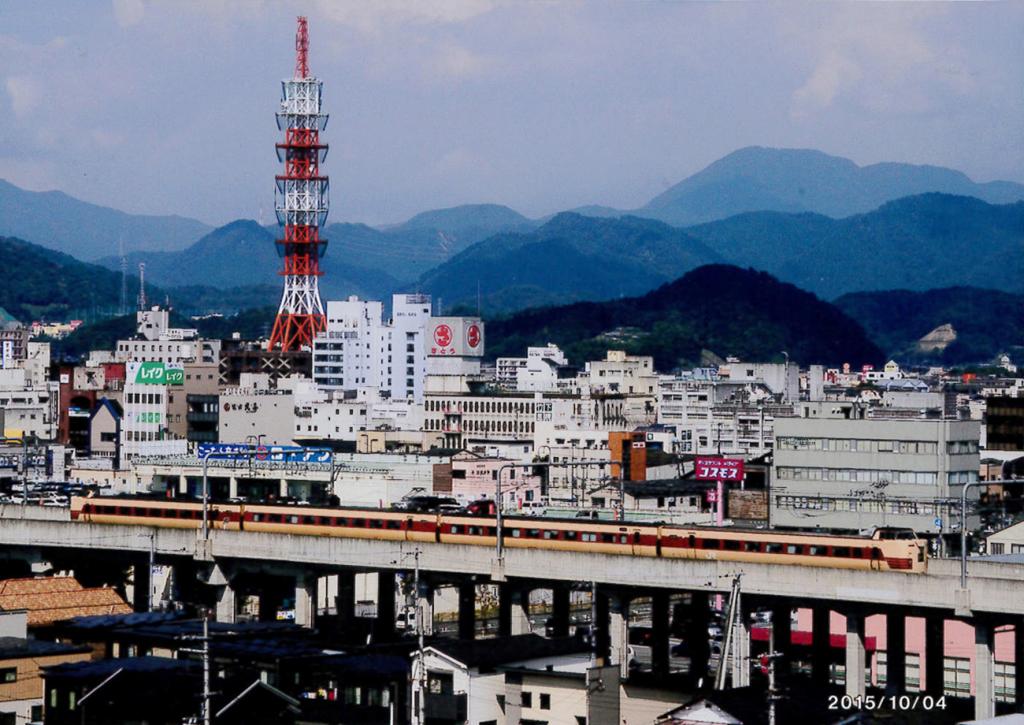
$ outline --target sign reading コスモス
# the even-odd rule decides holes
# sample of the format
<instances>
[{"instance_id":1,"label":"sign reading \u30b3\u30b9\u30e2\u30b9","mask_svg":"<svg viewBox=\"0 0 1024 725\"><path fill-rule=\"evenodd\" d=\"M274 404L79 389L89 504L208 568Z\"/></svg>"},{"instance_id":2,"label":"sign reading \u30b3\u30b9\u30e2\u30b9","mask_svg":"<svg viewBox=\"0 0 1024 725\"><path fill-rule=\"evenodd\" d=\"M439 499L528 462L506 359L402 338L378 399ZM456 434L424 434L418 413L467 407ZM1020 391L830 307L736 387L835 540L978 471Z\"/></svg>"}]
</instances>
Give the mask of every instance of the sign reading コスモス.
<instances>
[{"instance_id":1,"label":"sign reading \u30b3\u30b9\u30e2\u30b9","mask_svg":"<svg viewBox=\"0 0 1024 725\"><path fill-rule=\"evenodd\" d=\"M694 476L696 480L715 481L719 480L728 481L738 481L744 478L744 461L719 457L698 457L695 461L695 471Z\"/></svg>"}]
</instances>

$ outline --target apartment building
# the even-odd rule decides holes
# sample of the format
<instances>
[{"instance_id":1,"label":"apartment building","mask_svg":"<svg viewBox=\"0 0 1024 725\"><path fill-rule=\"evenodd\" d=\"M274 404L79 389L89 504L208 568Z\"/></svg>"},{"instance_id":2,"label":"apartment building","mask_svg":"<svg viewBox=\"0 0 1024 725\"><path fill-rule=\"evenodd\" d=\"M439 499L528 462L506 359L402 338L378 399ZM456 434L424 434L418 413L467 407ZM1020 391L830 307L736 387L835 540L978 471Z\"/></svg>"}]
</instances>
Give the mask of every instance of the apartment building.
<instances>
[{"instance_id":1,"label":"apartment building","mask_svg":"<svg viewBox=\"0 0 1024 725\"><path fill-rule=\"evenodd\" d=\"M134 361L126 363L126 374L122 399L123 415L121 423L121 437L119 469L124 469L133 458L145 456L184 454L187 450L187 441L182 437L175 436L169 429L168 408L171 388L181 389L184 377L183 368L152 361Z\"/></svg>"},{"instance_id":2,"label":"apartment building","mask_svg":"<svg viewBox=\"0 0 1024 725\"><path fill-rule=\"evenodd\" d=\"M323 395L309 379L296 377L274 379L268 374L242 373L239 386L221 389L219 400L218 423L218 438L220 442L235 443L249 442L266 445L291 445L296 431L296 408L301 409L314 401L322 399ZM312 433L321 432L314 429Z\"/></svg>"},{"instance_id":3,"label":"apartment building","mask_svg":"<svg viewBox=\"0 0 1024 725\"><path fill-rule=\"evenodd\" d=\"M16 367L0 369L0 408L4 413L4 428L44 440L52 440L56 438L58 413L57 406L58 397L56 384L48 383L41 387L33 387L25 369Z\"/></svg>"},{"instance_id":4,"label":"apartment building","mask_svg":"<svg viewBox=\"0 0 1024 725\"><path fill-rule=\"evenodd\" d=\"M137 336L129 340L118 340L115 351L115 360L121 362L161 362L174 365L196 362L218 364L222 343L218 340L205 340L198 338L198 330L191 328L170 328L170 311L155 306L148 310L137 311Z\"/></svg>"},{"instance_id":5,"label":"apartment building","mask_svg":"<svg viewBox=\"0 0 1024 725\"><path fill-rule=\"evenodd\" d=\"M568 360L558 346L550 343L542 347L528 347L526 358L506 357L498 358L496 362L496 381L499 387L507 390L528 391L553 391L558 388L560 379L564 378L566 373L570 371Z\"/></svg>"},{"instance_id":6,"label":"apartment building","mask_svg":"<svg viewBox=\"0 0 1024 725\"><path fill-rule=\"evenodd\" d=\"M313 377L321 388L333 390L364 390L383 391L392 398L421 400L426 372L426 331L431 318L431 301L429 296L416 294L397 294L392 296L392 319L386 323L383 318L383 303L378 301L363 301L354 295L343 301L327 301L327 329L315 338L313 350Z\"/></svg>"},{"instance_id":7,"label":"apartment building","mask_svg":"<svg viewBox=\"0 0 1024 725\"><path fill-rule=\"evenodd\" d=\"M772 447L774 421L779 417L795 415L794 403L786 399L798 394L798 378L791 374L779 377L778 384L774 385L759 377L756 366L743 365L743 374L723 378L715 368L701 368L671 376L662 376L658 382L657 423L675 429L674 452L695 455L720 453L731 455L758 456Z\"/></svg>"},{"instance_id":8,"label":"apartment building","mask_svg":"<svg viewBox=\"0 0 1024 725\"><path fill-rule=\"evenodd\" d=\"M924 535L941 536L959 530L959 498L962 485L978 480L980 427L977 421L942 418L890 419L869 416L867 408L846 402L799 403L798 416L775 419L775 446L769 506L771 523L779 527L848 530L857 531L879 526L909 527Z\"/></svg>"}]
</instances>

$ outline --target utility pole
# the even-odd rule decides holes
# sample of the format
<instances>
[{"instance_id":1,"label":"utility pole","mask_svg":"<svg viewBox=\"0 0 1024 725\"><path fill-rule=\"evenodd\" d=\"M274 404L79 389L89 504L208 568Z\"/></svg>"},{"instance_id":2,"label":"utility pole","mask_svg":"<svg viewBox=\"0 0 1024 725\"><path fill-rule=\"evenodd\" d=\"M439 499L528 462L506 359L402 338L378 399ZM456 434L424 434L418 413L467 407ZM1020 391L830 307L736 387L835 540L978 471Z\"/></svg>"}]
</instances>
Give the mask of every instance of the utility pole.
<instances>
[{"instance_id":1,"label":"utility pole","mask_svg":"<svg viewBox=\"0 0 1024 725\"><path fill-rule=\"evenodd\" d=\"M151 532L149 536L150 540L149 561L149 580L148 603L148 609L151 613L154 609L154 603L155 597L154 593L155 583L155 578L154 574L155 566L155 532Z\"/></svg>"},{"instance_id":2,"label":"utility pole","mask_svg":"<svg viewBox=\"0 0 1024 725\"><path fill-rule=\"evenodd\" d=\"M22 454L21 458L22 468L22 476L23 498L22 507L24 510L27 506L28 492L28 464L27 435L23 429L21 438L22 448Z\"/></svg>"},{"instance_id":3,"label":"utility pole","mask_svg":"<svg viewBox=\"0 0 1024 725\"><path fill-rule=\"evenodd\" d=\"M423 608L421 599L420 578L420 547L414 551L414 580L416 615L415 621L417 636L417 655L418 669L417 676L419 684L419 697L417 703L417 725L424 725L425 719L426 671L424 656L424 637Z\"/></svg>"},{"instance_id":4,"label":"utility pole","mask_svg":"<svg viewBox=\"0 0 1024 725\"><path fill-rule=\"evenodd\" d=\"M203 646L202 650L203 668L203 694L202 711L203 725L210 725L211 721L210 705L211 703L210 670L209 630L208 625L209 613L205 609L203 612Z\"/></svg>"},{"instance_id":5,"label":"utility pole","mask_svg":"<svg viewBox=\"0 0 1024 725\"><path fill-rule=\"evenodd\" d=\"M776 687L775 670L775 661L780 655L775 649L774 627L775 623L773 620L772 626L769 630L769 651L765 657L767 661L768 671L768 686L767 695L768 705L769 725L776 725L776 702L781 699Z\"/></svg>"},{"instance_id":6,"label":"utility pole","mask_svg":"<svg viewBox=\"0 0 1024 725\"><path fill-rule=\"evenodd\" d=\"M715 690L724 690L726 675L726 665L733 639L736 622L741 613L740 600L740 592L741 574L737 574L733 579L728 608L726 617L724 639L715 680Z\"/></svg>"}]
</instances>

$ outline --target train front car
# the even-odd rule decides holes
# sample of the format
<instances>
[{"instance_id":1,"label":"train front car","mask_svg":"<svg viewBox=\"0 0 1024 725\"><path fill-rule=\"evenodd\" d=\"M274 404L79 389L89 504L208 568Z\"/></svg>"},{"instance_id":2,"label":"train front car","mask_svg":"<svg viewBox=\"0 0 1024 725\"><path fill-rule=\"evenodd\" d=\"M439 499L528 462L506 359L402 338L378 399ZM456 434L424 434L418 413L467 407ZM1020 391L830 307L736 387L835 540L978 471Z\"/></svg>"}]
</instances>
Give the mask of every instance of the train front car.
<instances>
[{"instance_id":1,"label":"train front car","mask_svg":"<svg viewBox=\"0 0 1024 725\"><path fill-rule=\"evenodd\" d=\"M907 528L879 527L873 532L872 537L882 551L888 569L896 571L911 571L920 573L927 570L927 548L926 543L918 538L913 530Z\"/></svg>"},{"instance_id":2,"label":"train front car","mask_svg":"<svg viewBox=\"0 0 1024 725\"><path fill-rule=\"evenodd\" d=\"M922 573L926 571L926 557L923 546L915 539L886 539L878 537L842 536L781 532L746 531L729 529L662 527L660 543L661 556L668 558L700 559L835 568Z\"/></svg>"}]
</instances>

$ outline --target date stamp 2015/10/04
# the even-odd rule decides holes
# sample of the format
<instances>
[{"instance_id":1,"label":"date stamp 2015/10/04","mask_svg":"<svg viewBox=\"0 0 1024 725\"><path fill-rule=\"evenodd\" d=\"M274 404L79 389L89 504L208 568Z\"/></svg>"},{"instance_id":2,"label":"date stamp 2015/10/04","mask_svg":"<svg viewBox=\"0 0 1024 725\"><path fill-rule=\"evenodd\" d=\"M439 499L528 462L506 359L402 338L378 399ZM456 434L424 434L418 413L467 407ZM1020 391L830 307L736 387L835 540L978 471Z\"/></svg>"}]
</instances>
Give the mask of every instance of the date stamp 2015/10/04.
<instances>
[{"instance_id":1,"label":"date stamp 2015/10/04","mask_svg":"<svg viewBox=\"0 0 1024 725\"><path fill-rule=\"evenodd\" d=\"M870 711L885 710L901 711L922 710L946 710L946 696L935 697L928 695L904 695L866 695L862 696L832 695L828 697L828 710L866 710Z\"/></svg>"}]
</instances>

